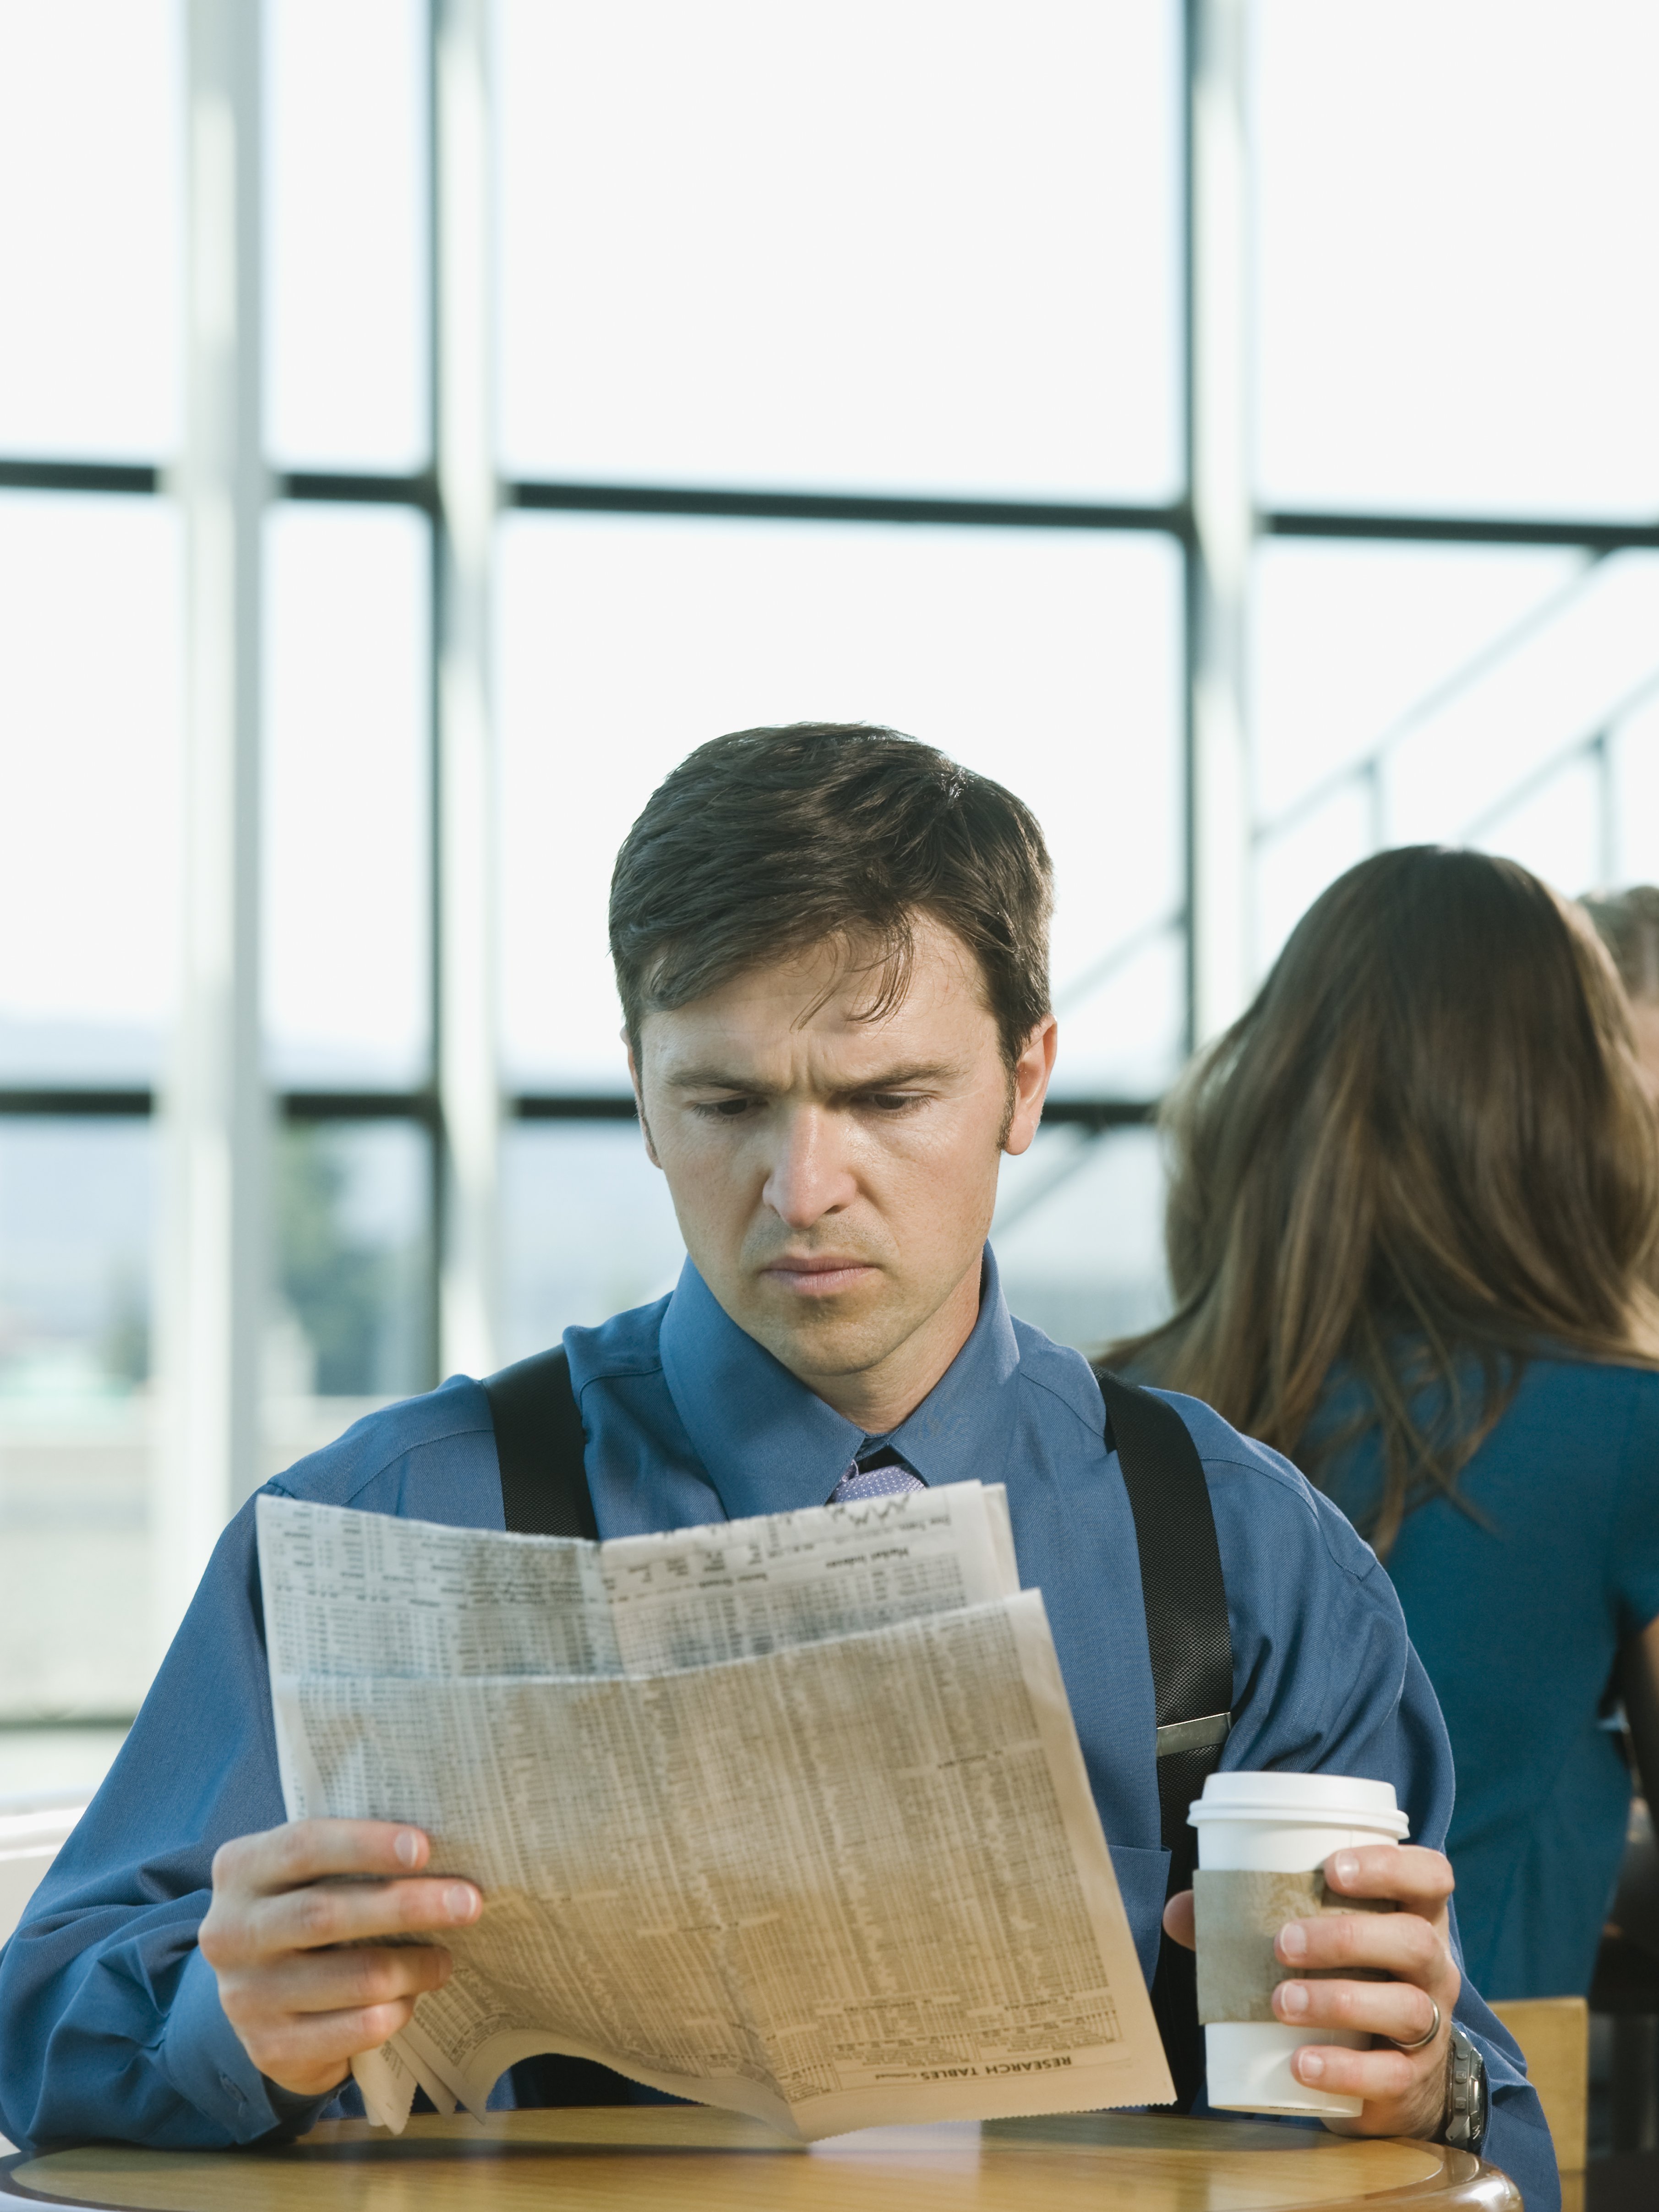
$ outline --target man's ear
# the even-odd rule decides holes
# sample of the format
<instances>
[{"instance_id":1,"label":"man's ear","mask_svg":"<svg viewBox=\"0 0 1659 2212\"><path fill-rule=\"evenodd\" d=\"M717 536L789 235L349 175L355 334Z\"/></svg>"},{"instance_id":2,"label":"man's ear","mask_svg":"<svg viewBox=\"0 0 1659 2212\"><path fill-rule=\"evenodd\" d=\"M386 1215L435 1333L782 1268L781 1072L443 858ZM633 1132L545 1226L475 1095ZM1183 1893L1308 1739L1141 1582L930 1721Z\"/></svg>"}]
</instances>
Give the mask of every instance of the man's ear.
<instances>
[{"instance_id":1,"label":"man's ear","mask_svg":"<svg viewBox=\"0 0 1659 2212\"><path fill-rule=\"evenodd\" d=\"M621 1034L624 1044L630 1081L635 1100L637 1115L647 1156L653 1164L661 1170L661 1163L657 1153L645 1111L641 1080L633 1042L625 1028Z\"/></svg>"},{"instance_id":2,"label":"man's ear","mask_svg":"<svg viewBox=\"0 0 1659 2212\"><path fill-rule=\"evenodd\" d=\"M1027 1152L1036 1135L1056 1057L1058 1032L1056 1018L1051 1012L1034 1027L1012 1070L1012 1102L1002 1141L1002 1149L1013 1157Z\"/></svg>"}]
</instances>

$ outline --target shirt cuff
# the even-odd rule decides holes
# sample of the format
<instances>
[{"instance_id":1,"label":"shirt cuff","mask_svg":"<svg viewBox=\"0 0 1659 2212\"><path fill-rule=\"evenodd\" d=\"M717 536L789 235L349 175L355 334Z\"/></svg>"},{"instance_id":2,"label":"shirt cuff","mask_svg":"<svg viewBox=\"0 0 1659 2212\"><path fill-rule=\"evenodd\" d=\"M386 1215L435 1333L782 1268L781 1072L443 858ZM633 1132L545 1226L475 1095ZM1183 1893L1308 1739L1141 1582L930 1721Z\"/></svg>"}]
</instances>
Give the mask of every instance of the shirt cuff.
<instances>
[{"instance_id":1,"label":"shirt cuff","mask_svg":"<svg viewBox=\"0 0 1659 2212\"><path fill-rule=\"evenodd\" d=\"M254 2063L222 2010L216 1973L198 1949L191 1949L169 2012L161 2053L164 2070L178 2093L239 2143L251 2142L280 2128L286 2136L303 2132L328 2104L334 2092L315 2099L301 2099L268 2081Z\"/></svg>"}]
</instances>

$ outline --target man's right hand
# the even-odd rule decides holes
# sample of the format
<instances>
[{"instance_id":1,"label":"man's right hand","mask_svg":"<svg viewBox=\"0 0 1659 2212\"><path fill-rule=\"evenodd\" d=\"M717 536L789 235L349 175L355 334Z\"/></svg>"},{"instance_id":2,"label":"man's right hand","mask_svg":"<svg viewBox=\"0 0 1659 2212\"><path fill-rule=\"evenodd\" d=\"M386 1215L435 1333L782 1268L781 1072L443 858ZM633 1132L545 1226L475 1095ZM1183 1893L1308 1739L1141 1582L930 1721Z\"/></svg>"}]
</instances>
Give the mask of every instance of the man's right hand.
<instances>
[{"instance_id":1,"label":"man's right hand","mask_svg":"<svg viewBox=\"0 0 1659 2212\"><path fill-rule=\"evenodd\" d=\"M374 1946L374 1937L439 1933L477 1921L483 1902L477 1888L464 1880L416 1878L430 1856L428 1838L418 1830L389 1822L313 1820L240 1838L222 1846L213 1858L213 1902L199 1929L199 1948L216 1972L223 2012L261 2073L279 2087L300 2096L324 2096L345 2081L353 2056L377 2048L407 2023L419 1994L442 1985L452 1970L449 1953L434 1944Z\"/></svg>"}]
</instances>

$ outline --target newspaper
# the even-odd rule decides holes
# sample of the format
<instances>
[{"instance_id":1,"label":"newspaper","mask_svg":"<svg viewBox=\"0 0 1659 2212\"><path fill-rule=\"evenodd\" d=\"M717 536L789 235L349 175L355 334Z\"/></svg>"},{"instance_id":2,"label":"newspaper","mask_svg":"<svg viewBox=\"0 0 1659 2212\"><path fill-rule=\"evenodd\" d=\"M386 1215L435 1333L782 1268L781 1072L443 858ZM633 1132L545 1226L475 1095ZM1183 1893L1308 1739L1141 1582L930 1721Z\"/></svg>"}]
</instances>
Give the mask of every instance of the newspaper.
<instances>
[{"instance_id":1,"label":"newspaper","mask_svg":"<svg viewBox=\"0 0 1659 2212\"><path fill-rule=\"evenodd\" d=\"M372 2119L401 2128L418 2082L440 2108L479 2112L506 2067L546 2050L594 2059L657 2089L747 2112L805 2142L866 2125L1169 2101L1174 2094L1083 1765L1039 1593L1019 1593L1001 1492L972 1484L599 1545L462 1530L262 1497L258 1513L278 1753L289 1814L404 1819L430 1834L434 1868L476 1880L487 1899L481 1922L445 1937L455 1970L391 2044L353 2063Z\"/></svg>"},{"instance_id":2,"label":"newspaper","mask_svg":"<svg viewBox=\"0 0 1659 2212\"><path fill-rule=\"evenodd\" d=\"M1013 1594L1019 1587L1004 1488L969 1483L595 1544L575 1539L510 1536L261 1496L258 1525L267 1639L272 1676L364 1675L446 1680L459 1676L644 1674L745 1656Z\"/></svg>"}]
</instances>

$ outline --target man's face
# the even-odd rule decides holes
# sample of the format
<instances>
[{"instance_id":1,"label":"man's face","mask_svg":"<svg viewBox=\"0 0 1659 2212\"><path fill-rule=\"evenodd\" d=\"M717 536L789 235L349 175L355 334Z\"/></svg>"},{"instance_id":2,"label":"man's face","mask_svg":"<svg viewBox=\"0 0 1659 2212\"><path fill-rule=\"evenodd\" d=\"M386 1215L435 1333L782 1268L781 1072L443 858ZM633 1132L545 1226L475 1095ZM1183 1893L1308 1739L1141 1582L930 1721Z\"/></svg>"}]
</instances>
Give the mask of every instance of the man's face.
<instances>
[{"instance_id":1,"label":"man's face","mask_svg":"<svg viewBox=\"0 0 1659 2212\"><path fill-rule=\"evenodd\" d=\"M1012 1079L974 958L951 931L925 917L917 920L911 985L899 1003L877 1019L864 1018L875 982L828 945L748 972L687 1006L645 1017L634 1070L651 1156L664 1169L690 1258L728 1316L817 1393L859 1419L871 1394L922 1396L966 1339L977 1308L980 1255L994 1209L1000 1151L1024 1152L1034 1135L1053 1054L1053 1021L1039 1025Z\"/></svg>"}]
</instances>

